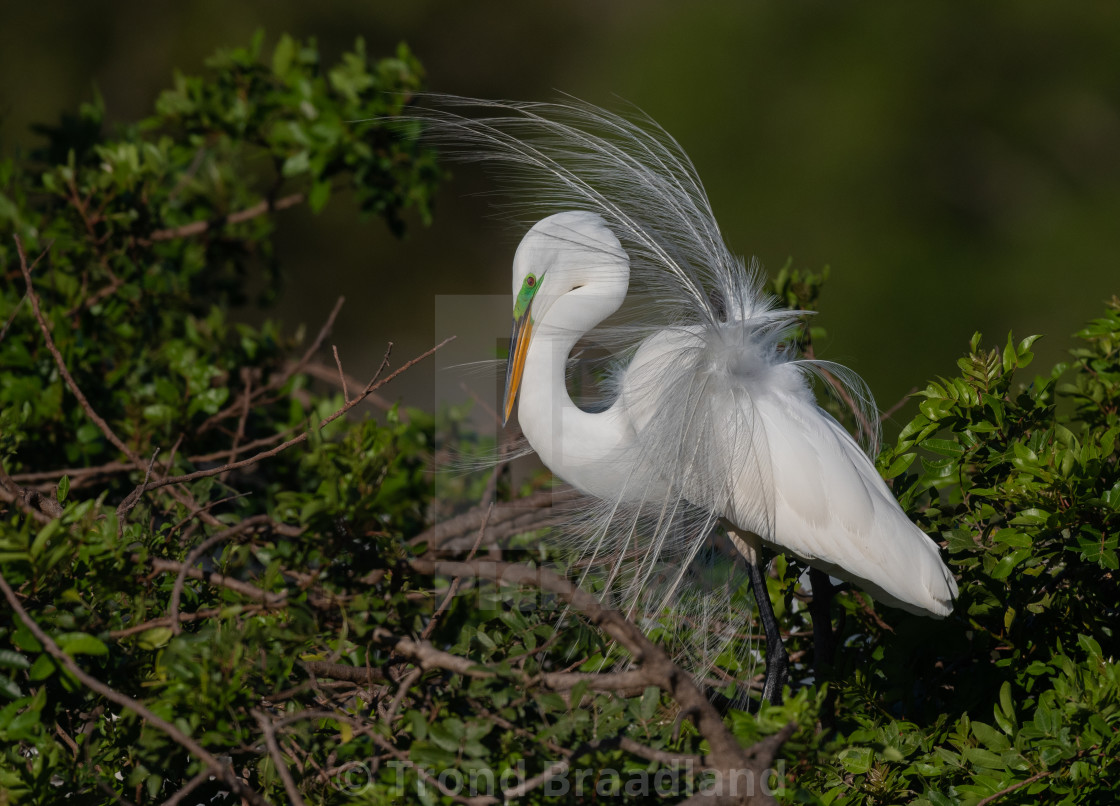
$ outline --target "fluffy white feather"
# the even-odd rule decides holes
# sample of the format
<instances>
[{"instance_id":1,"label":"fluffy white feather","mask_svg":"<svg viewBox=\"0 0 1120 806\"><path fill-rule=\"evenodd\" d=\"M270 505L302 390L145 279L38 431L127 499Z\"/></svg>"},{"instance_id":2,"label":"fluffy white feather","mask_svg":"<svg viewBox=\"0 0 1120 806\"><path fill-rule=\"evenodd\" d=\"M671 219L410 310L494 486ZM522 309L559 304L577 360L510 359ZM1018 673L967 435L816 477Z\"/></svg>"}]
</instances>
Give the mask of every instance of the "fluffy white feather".
<instances>
[{"instance_id":1,"label":"fluffy white feather","mask_svg":"<svg viewBox=\"0 0 1120 806\"><path fill-rule=\"evenodd\" d=\"M747 548L761 540L863 588L884 603L934 617L950 613L957 588L933 541L908 520L858 443L816 403L808 378L824 369L842 381L862 423L879 423L871 396L858 377L841 367L794 356L791 335L803 313L783 310L763 292L759 270L729 253L692 164L675 141L646 117L629 118L577 103L530 104L442 99L426 116L435 139L458 155L490 163L511 181L518 204L536 220L514 256L513 298L530 299L518 418L528 441L556 475L591 496L591 504L571 529L585 566L605 569L619 604L631 610L669 607L687 591L707 619L716 600L689 588L695 560L722 519L748 535ZM573 404L564 383L572 349L586 335L618 355L623 367L614 373L602 410L592 413ZM862 435L876 451L877 430ZM623 315L604 322L628 299ZM482 117L460 115L463 105Z\"/></svg>"}]
</instances>

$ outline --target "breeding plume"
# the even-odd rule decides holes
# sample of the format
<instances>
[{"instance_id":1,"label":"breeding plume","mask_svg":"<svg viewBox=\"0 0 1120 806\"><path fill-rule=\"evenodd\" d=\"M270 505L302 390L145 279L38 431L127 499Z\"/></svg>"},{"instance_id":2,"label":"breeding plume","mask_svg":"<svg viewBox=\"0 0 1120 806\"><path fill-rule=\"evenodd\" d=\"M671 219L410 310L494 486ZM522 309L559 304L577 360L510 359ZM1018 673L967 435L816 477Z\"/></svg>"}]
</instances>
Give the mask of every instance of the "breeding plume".
<instances>
[{"instance_id":1,"label":"breeding plume","mask_svg":"<svg viewBox=\"0 0 1120 806\"><path fill-rule=\"evenodd\" d=\"M464 155L495 163L514 184L514 200L537 220L520 243L513 261L513 332L503 411L508 420L514 409L527 441L554 474L592 498L578 535L586 565L599 565L624 589L623 606L648 598L650 589L667 598L682 585L689 564L716 530L725 530L746 560L768 639L766 697L778 699L786 663L761 573L759 551L764 546L791 554L812 566L864 589L881 603L936 618L949 614L958 589L934 542L908 520L859 443L816 402L811 381L824 373L844 386L865 424L879 422L870 396L858 377L838 365L796 355L794 335L804 312L781 309L764 291L759 270L729 253L695 169L678 144L647 117L626 117L577 103L533 104L469 102L490 112L486 118L463 118L446 103L431 116L435 136ZM607 348L617 360L595 406L573 403L566 380L581 338ZM877 433L863 435L874 449Z\"/></svg>"}]
</instances>

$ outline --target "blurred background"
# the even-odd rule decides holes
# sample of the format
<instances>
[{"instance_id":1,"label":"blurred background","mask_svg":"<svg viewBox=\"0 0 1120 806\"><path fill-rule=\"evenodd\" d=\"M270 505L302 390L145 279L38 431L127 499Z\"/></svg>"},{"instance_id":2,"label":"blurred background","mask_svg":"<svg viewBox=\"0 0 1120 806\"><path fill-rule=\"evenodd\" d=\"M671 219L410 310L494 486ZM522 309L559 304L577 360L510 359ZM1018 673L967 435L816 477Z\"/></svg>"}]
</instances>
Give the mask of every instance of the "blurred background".
<instances>
[{"instance_id":1,"label":"blurred background","mask_svg":"<svg viewBox=\"0 0 1120 806\"><path fill-rule=\"evenodd\" d=\"M432 91L539 101L564 92L603 106L635 103L676 137L698 167L730 247L776 272L790 257L798 268L832 267L818 320L831 337L817 352L861 372L884 409L934 375L951 373L972 332L982 330L988 347L1038 332L1036 371L1047 371L1072 345L1071 335L1120 289L1120 4L868 4L623 0L546 0L529 4L440 0L354 3L341 0L171 3L43 0L0 6L0 144L6 153L35 144L31 123L51 122L101 91L111 121L144 117L177 68L196 75L216 47L247 44L256 28L266 29L266 54L282 32L317 39L327 65L362 36L376 58L406 41L426 67ZM414 221L404 242L393 239L380 221L364 221L337 195L319 217L302 208L280 213L278 252L287 271L286 291L268 315L315 333L339 294L348 297L333 338L351 375L368 376L392 339L396 365L431 345L437 326L437 295L508 295L511 256L518 238L477 195L493 185L470 167L456 166L440 197L430 229ZM388 394L430 408L437 382L427 369L409 374ZM912 401L895 419L908 419L917 406Z\"/></svg>"}]
</instances>

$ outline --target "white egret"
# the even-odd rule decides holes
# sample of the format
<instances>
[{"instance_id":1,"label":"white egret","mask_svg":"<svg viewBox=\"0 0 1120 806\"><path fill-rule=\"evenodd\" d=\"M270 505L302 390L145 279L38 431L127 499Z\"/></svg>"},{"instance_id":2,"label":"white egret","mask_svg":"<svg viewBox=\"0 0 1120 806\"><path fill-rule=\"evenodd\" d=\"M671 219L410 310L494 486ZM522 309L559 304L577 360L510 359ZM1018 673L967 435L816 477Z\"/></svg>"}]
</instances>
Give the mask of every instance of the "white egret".
<instances>
[{"instance_id":1,"label":"white egret","mask_svg":"<svg viewBox=\"0 0 1120 806\"><path fill-rule=\"evenodd\" d=\"M759 271L729 253L694 168L675 140L646 118L632 119L580 104L485 103L496 115L473 120L446 109L431 114L436 135L508 170L525 190L532 213L549 213L526 233L513 259L513 333L506 379L504 414L509 419L519 395L518 421L531 447L555 475L593 498L594 510L584 521L585 554L618 578L625 554L634 564L626 577L634 598L665 569L657 561L671 551L679 571L668 587L679 584L683 570L715 528L724 527L747 562L768 639L765 698L777 700L785 674L785 657L758 561L763 546L790 553L813 567L859 586L881 603L936 618L949 615L958 589L934 542L907 518L867 455L843 427L817 404L809 380L823 369L846 384L849 399L866 408L860 422L879 422L864 384L841 366L796 356L791 336L804 313L781 309L764 293ZM567 390L566 375L576 342L591 331L621 359L595 412L576 406ZM603 325L630 293L635 303L622 325Z\"/></svg>"}]
</instances>

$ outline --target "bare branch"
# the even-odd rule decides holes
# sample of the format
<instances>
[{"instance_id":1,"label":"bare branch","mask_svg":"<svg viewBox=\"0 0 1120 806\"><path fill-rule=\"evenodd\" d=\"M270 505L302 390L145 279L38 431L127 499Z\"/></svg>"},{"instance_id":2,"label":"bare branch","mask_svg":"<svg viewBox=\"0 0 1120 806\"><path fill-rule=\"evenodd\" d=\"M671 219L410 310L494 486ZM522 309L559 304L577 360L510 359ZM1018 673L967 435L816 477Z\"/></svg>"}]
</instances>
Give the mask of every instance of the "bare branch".
<instances>
[{"instance_id":1,"label":"bare branch","mask_svg":"<svg viewBox=\"0 0 1120 806\"><path fill-rule=\"evenodd\" d=\"M87 416L94 422L105 437L124 454L130 458L136 467L143 467L143 463L135 453L115 433L109 425L94 409L71 375L58 349L55 345L48 326L40 308L39 299L33 288L31 276L31 269L28 265L21 240L17 234L15 240L20 262L20 269L23 274L32 309L45 339L46 343L65 382L77 399Z\"/></svg>"},{"instance_id":2,"label":"bare branch","mask_svg":"<svg viewBox=\"0 0 1120 806\"><path fill-rule=\"evenodd\" d=\"M495 677L495 672L471 660L436 648L426 640L418 641L410 638L398 636L381 627L374 629L372 635L375 641L390 646L395 653L413 660L422 669L443 669L469 677L484 678Z\"/></svg>"},{"instance_id":3,"label":"bare branch","mask_svg":"<svg viewBox=\"0 0 1120 806\"><path fill-rule=\"evenodd\" d=\"M157 447L154 451L147 467L143 481L127 496L121 502L118 506L116 512L119 524L119 529L123 530L124 523L128 515L137 504L147 489L152 470L160 449Z\"/></svg>"},{"instance_id":4,"label":"bare branch","mask_svg":"<svg viewBox=\"0 0 1120 806\"><path fill-rule=\"evenodd\" d=\"M186 567L185 575L205 582L232 590L268 607L278 607L284 604L286 600L286 592L277 594L266 591L247 583L226 576L216 572L206 572L198 568L190 568L181 563L155 558L150 561L155 572L178 572Z\"/></svg>"},{"instance_id":5,"label":"bare branch","mask_svg":"<svg viewBox=\"0 0 1120 806\"><path fill-rule=\"evenodd\" d=\"M22 487L11 478L0 463L0 499L16 504L36 520L45 524L63 515L63 507L55 500L37 490Z\"/></svg>"},{"instance_id":6,"label":"bare branch","mask_svg":"<svg viewBox=\"0 0 1120 806\"><path fill-rule=\"evenodd\" d=\"M197 235L228 224L240 223L276 210L282 210L303 202L305 198L304 193L295 193L275 200L267 199L245 209L208 221L198 221L172 228L154 230L149 237L151 241L170 240Z\"/></svg>"},{"instance_id":7,"label":"bare branch","mask_svg":"<svg viewBox=\"0 0 1120 806\"><path fill-rule=\"evenodd\" d=\"M170 616L163 616L124 628L110 631L109 635L112 639L117 640L141 633L153 628L171 626L173 622ZM192 612L179 613L177 619L180 623L197 621L221 616L227 608L209 608ZM255 605L246 605L241 611L244 615L259 612L262 608Z\"/></svg>"},{"instance_id":8,"label":"bare branch","mask_svg":"<svg viewBox=\"0 0 1120 806\"><path fill-rule=\"evenodd\" d=\"M308 673L316 676L341 680L367 686L375 682L384 682L386 678L384 673L381 669L373 667L359 667L323 661L302 661L301 664Z\"/></svg>"},{"instance_id":9,"label":"bare branch","mask_svg":"<svg viewBox=\"0 0 1120 806\"><path fill-rule=\"evenodd\" d=\"M419 679L423 672L421 668L414 668L406 675L399 685L398 690L394 698L384 716L384 722L389 725L392 725L397 712L409 690Z\"/></svg>"},{"instance_id":10,"label":"bare branch","mask_svg":"<svg viewBox=\"0 0 1120 806\"><path fill-rule=\"evenodd\" d=\"M549 570L510 563L481 560L466 562L435 561L415 558L410 564L419 573L469 577L501 584L528 585L556 595L585 618L629 651L650 685L654 685L666 692L690 715L711 748L709 759L713 769L730 773L745 770L761 773L772 759L772 754L755 756L744 751L724 724L719 714L687 674L673 663L661 648L652 643L637 626L626 620L620 612L605 608L595 597Z\"/></svg>"},{"instance_id":11,"label":"bare branch","mask_svg":"<svg viewBox=\"0 0 1120 806\"><path fill-rule=\"evenodd\" d=\"M523 516L531 514L538 516L544 511L543 522L555 516L548 509L578 500L582 494L571 488L540 491L526 498L497 505L489 521L491 528ZM488 508L480 504L465 513L435 525L410 540L411 546L427 542L429 550L441 548L456 538L475 534L487 516Z\"/></svg>"},{"instance_id":12,"label":"bare branch","mask_svg":"<svg viewBox=\"0 0 1120 806\"><path fill-rule=\"evenodd\" d=\"M1052 774L1055 770L1044 770L1012 785L1007 787L1000 791L979 801L975 806L985 806L1000 799L1005 795L1024 787Z\"/></svg>"}]
</instances>

